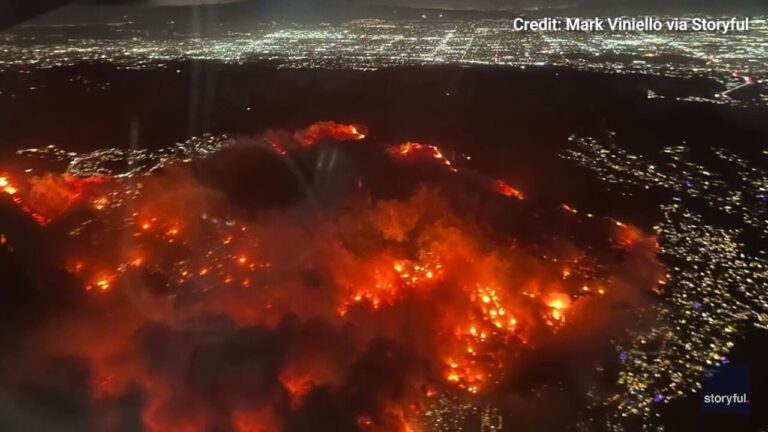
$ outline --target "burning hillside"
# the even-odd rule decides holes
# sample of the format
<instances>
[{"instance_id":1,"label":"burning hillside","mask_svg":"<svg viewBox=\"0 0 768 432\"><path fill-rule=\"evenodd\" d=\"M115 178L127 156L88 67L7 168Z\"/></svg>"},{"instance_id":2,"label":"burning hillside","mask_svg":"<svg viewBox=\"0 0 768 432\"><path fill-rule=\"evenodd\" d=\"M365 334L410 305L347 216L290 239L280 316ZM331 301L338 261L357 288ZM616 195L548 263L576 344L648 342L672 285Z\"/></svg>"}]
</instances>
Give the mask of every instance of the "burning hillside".
<instances>
[{"instance_id":1,"label":"burning hillside","mask_svg":"<svg viewBox=\"0 0 768 432\"><path fill-rule=\"evenodd\" d=\"M258 139L233 139L208 158L170 157L164 153L161 163L117 172L95 162L82 169L86 155L79 155L66 173L1 177L5 194L46 228L60 267L79 288L71 307L38 317L13 363L3 368L2 377L19 395L76 371L85 403L84 420L92 430L201 431L421 431L462 429L472 406L493 406L506 413L509 392L534 355L557 348L577 354L593 346L574 343L582 338L615 336L632 321L662 272L654 257L655 241L633 227L605 218L583 218L570 207L546 209L507 183L455 165L436 146L412 143L383 147L367 141L357 127L324 122L294 133L271 131ZM259 172L238 170L236 165L263 158ZM268 190L287 195L279 200L256 199ZM452 415L437 406L454 400ZM223 169L234 178L222 182L217 174ZM275 179L285 178L299 186L292 188Z\"/></svg>"}]
</instances>

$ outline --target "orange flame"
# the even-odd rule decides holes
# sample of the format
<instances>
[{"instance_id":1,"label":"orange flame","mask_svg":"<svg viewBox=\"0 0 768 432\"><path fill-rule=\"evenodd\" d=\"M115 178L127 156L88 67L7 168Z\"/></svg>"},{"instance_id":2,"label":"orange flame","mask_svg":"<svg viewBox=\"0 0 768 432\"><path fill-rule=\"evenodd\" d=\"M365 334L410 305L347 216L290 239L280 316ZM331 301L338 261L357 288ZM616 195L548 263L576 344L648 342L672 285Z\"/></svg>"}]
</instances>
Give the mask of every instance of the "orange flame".
<instances>
[{"instance_id":1,"label":"orange flame","mask_svg":"<svg viewBox=\"0 0 768 432\"><path fill-rule=\"evenodd\" d=\"M519 199L524 199L524 195L519 191L501 180L495 180L493 184L496 191L502 195L509 197L513 197Z\"/></svg>"},{"instance_id":2,"label":"orange flame","mask_svg":"<svg viewBox=\"0 0 768 432\"><path fill-rule=\"evenodd\" d=\"M365 138L365 134L359 131L357 127L353 125L346 125L330 121L318 122L303 130L296 132L295 137L306 146L310 146L324 140L345 141L357 141Z\"/></svg>"}]
</instances>

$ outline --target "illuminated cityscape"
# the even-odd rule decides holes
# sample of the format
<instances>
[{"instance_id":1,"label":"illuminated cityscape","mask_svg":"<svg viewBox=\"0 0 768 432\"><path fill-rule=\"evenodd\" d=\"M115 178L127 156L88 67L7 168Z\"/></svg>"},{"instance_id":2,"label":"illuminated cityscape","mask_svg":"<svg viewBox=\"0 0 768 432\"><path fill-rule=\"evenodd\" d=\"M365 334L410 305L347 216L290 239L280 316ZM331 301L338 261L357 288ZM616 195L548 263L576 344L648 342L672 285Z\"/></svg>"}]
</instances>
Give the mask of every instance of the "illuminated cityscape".
<instances>
[{"instance_id":1,"label":"illuminated cityscape","mask_svg":"<svg viewBox=\"0 0 768 432\"><path fill-rule=\"evenodd\" d=\"M709 77L723 84L723 91L704 100L716 103L729 103L728 92L738 87L753 84L768 78L768 25L765 17L753 17L750 31L741 33L703 32L577 32L573 31L531 32L514 31L514 20L476 20L458 21L428 17L421 20L357 20L339 24L254 24L254 30L247 32L229 32L222 30L215 36L202 37L175 31L173 25L160 36L129 22L97 30L106 34L97 38L65 36L68 28L43 28L44 32L33 37L11 33L0 35L0 67L52 67L94 62L110 63L129 68L160 67L167 63L190 60L208 60L232 63L267 61L278 67L297 68L348 68L365 70L389 67L439 64L529 66L553 65L610 73L633 73L683 77ZM758 103L765 104L768 96L761 91Z\"/></svg>"},{"instance_id":2,"label":"illuminated cityscape","mask_svg":"<svg viewBox=\"0 0 768 432\"><path fill-rule=\"evenodd\" d=\"M668 147L652 157L629 153L615 144L615 134L609 133L606 138L572 137L574 148L567 151L563 156L591 170L605 182L618 186L624 194L634 195L656 191L663 194L662 219L655 227L661 247L660 254L670 269L662 289L670 296L660 307L660 322L650 332L638 334L631 342L618 346L623 367L619 380L621 389L615 403L617 412L613 430L623 430L620 417L638 415L650 422L657 414L653 405L667 402L698 390L703 367L729 363L728 354L747 326L768 329L768 296L762 288L768 286L768 226L765 219L768 172L725 149L711 149L709 163L697 162L686 146ZM702 214L701 205L705 206L707 214Z\"/></svg>"}]
</instances>

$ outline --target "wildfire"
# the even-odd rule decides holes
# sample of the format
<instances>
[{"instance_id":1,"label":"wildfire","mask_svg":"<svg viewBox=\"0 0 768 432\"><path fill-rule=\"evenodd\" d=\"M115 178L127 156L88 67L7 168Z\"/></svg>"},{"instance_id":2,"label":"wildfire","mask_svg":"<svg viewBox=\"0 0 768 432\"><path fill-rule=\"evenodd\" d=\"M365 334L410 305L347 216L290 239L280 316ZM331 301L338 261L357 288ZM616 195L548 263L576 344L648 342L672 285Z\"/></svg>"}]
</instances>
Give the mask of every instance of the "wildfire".
<instances>
[{"instance_id":1,"label":"wildfire","mask_svg":"<svg viewBox=\"0 0 768 432\"><path fill-rule=\"evenodd\" d=\"M97 287L102 290L106 290L110 288L110 283L109 279L105 278L97 281L96 284Z\"/></svg>"},{"instance_id":2,"label":"wildfire","mask_svg":"<svg viewBox=\"0 0 768 432\"><path fill-rule=\"evenodd\" d=\"M19 189L11 183L10 179L6 176L0 176L0 187L3 193L9 196L10 198L21 210L30 215L33 220L40 225L45 225L51 222L49 218L39 213L26 202L19 194Z\"/></svg>"},{"instance_id":3,"label":"wildfire","mask_svg":"<svg viewBox=\"0 0 768 432\"><path fill-rule=\"evenodd\" d=\"M568 295L560 293L553 293L548 296L548 298L545 305L549 308L548 314L551 319L552 320L548 322L552 325L562 325L565 321L565 312L569 307L572 300Z\"/></svg>"},{"instance_id":4,"label":"wildfire","mask_svg":"<svg viewBox=\"0 0 768 432\"><path fill-rule=\"evenodd\" d=\"M454 168L450 160L445 157L442 152L437 146L411 142L406 142L399 145L390 147L389 153L397 157L417 160L421 158L426 158L436 160L444 165L454 172L458 171Z\"/></svg>"},{"instance_id":5,"label":"wildfire","mask_svg":"<svg viewBox=\"0 0 768 432\"><path fill-rule=\"evenodd\" d=\"M519 199L524 199L524 195L519 191L501 180L495 180L493 183L495 190L502 195L509 197L513 197Z\"/></svg>"},{"instance_id":6,"label":"wildfire","mask_svg":"<svg viewBox=\"0 0 768 432\"><path fill-rule=\"evenodd\" d=\"M616 240L619 246L624 248L628 248L632 247L640 242L645 240L644 236L638 228L624 224L620 222L616 221Z\"/></svg>"},{"instance_id":7,"label":"wildfire","mask_svg":"<svg viewBox=\"0 0 768 432\"><path fill-rule=\"evenodd\" d=\"M570 247L536 252L515 245L517 240L481 222L438 187L417 185L409 196L384 199L362 193L338 208L319 210L317 217L275 207L255 216L200 185L188 172L147 175L140 190L121 182L50 175L34 182L51 205L30 206L58 216L85 198L95 222L73 231L65 248L64 266L105 309L125 296L125 309L104 314L106 322L73 325L78 341L57 341L56 355L77 354L94 364L94 398L107 401L138 384L146 394L147 402L142 417L148 431L203 430L214 425L223 430L272 432L285 429L286 416L298 415L307 404L356 399L378 401L354 412L350 421L362 429L399 431L421 430L413 419L423 415L425 403L443 391L471 395L487 393L503 380L520 352L562 336L561 327L579 322L581 296L599 297L610 284L609 279L593 281L592 269L576 264ZM311 146L321 141L361 140L366 136L354 126L323 122L292 134L274 132L270 142L286 158L297 152L313 153ZM441 165L461 176L437 146L408 142L385 150L392 157ZM505 182L482 177L479 187L516 200L499 199L501 205L526 206L522 193ZM152 362L137 358L136 339L163 352ZM0 188L7 196L25 195L28 187L16 188L8 176L2 176ZM200 366L202 376L178 376L177 368ZM216 388L219 401L212 403L199 395L206 389ZM188 402L196 409L181 416L177 409ZM197 388L180 390L191 379Z\"/></svg>"},{"instance_id":8,"label":"wildfire","mask_svg":"<svg viewBox=\"0 0 768 432\"><path fill-rule=\"evenodd\" d=\"M270 130L265 133L263 137L264 141L280 156L288 156L303 148L311 147L321 142L330 142L359 141L365 139L366 135L361 130L358 126L342 124L330 121L324 121L315 123L304 129L297 131L292 134L281 130Z\"/></svg>"},{"instance_id":9,"label":"wildfire","mask_svg":"<svg viewBox=\"0 0 768 432\"><path fill-rule=\"evenodd\" d=\"M478 393L487 387L491 379L498 378L497 371L505 367L506 360L504 350L514 349L514 345L525 344L525 337L520 333L517 320L511 311L515 307L501 297L506 291L494 286L478 285L468 292L470 309L466 311L465 322L452 331L456 336L453 343L449 345L445 364L447 381L472 393Z\"/></svg>"},{"instance_id":10,"label":"wildfire","mask_svg":"<svg viewBox=\"0 0 768 432\"><path fill-rule=\"evenodd\" d=\"M7 177L2 176L1 178L0 176L0 188L2 188L3 192L4 192L9 195L15 195L17 191L15 187L10 184Z\"/></svg>"},{"instance_id":11,"label":"wildfire","mask_svg":"<svg viewBox=\"0 0 768 432\"><path fill-rule=\"evenodd\" d=\"M425 290L431 287L443 277L443 266L438 259L428 255L424 261L418 262L402 259L393 261L392 265L380 264L374 261L372 265L373 280L369 288L353 289L349 302L343 303L339 309L339 314L344 315L351 304L366 302L371 305L374 309L386 304L392 305L405 293L409 290Z\"/></svg>"},{"instance_id":12,"label":"wildfire","mask_svg":"<svg viewBox=\"0 0 768 432\"><path fill-rule=\"evenodd\" d=\"M567 204L563 203L560 207L564 210L570 213L574 214L578 214L578 210L574 208Z\"/></svg>"},{"instance_id":13,"label":"wildfire","mask_svg":"<svg viewBox=\"0 0 768 432\"><path fill-rule=\"evenodd\" d=\"M318 122L305 129L295 133L296 139L305 145L310 146L324 140L343 141L347 141L351 140L356 141L361 140L365 138L365 134L359 131L357 127L353 125L346 125L328 121L329 122Z\"/></svg>"},{"instance_id":14,"label":"wildfire","mask_svg":"<svg viewBox=\"0 0 768 432\"><path fill-rule=\"evenodd\" d=\"M103 176L83 178L79 178L68 174L56 174L48 173L42 176L32 176L22 185L12 183L8 175L0 176L0 189L16 203L22 211L29 214L38 224L43 225L50 223L52 219L66 212L74 205L78 203L97 185L104 183L108 178ZM104 208L106 203L97 199L93 204L94 208Z\"/></svg>"}]
</instances>

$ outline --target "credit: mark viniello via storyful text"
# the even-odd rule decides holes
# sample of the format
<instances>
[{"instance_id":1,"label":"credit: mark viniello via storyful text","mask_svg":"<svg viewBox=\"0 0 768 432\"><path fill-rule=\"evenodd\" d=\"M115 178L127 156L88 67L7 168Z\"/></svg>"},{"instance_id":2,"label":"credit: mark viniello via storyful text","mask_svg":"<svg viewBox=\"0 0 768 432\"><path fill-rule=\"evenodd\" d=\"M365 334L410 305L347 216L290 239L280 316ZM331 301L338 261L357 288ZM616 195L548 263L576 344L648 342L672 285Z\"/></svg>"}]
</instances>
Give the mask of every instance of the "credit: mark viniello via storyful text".
<instances>
[{"instance_id":1,"label":"credit: mark viniello via storyful text","mask_svg":"<svg viewBox=\"0 0 768 432\"><path fill-rule=\"evenodd\" d=\"M755 25L755 21L748 17L736 17L716 19L697 17L691 18L657 17L648 16L644 17L580 17L576 18L550 17L531 19L520 17L513 19L512 26L514 31L553 32L559 31L580 32L706 32L726 34L740 32L747 32Z\"/></svg>"}]
</instances>

